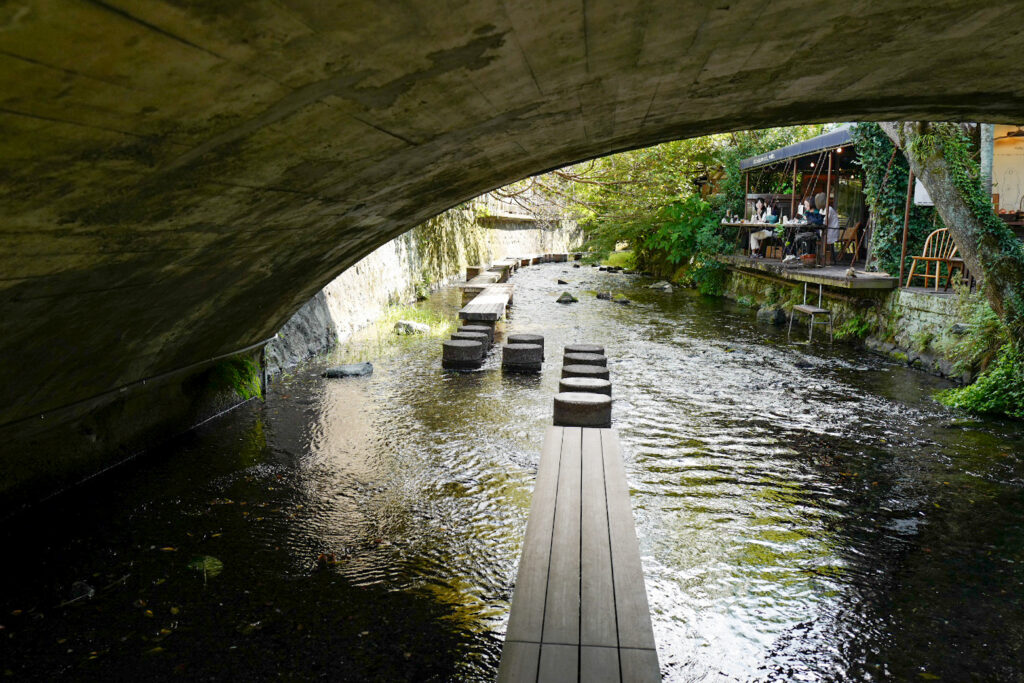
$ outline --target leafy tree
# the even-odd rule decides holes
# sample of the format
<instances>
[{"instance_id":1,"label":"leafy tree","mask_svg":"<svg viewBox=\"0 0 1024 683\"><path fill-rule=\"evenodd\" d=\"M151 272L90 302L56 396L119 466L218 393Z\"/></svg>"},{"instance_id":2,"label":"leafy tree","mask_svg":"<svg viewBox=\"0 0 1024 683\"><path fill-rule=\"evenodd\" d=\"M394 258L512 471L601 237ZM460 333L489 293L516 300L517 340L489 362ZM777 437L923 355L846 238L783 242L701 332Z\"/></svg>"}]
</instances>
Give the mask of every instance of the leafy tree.
<instances>
[{"instance_id":1,"label":"leafy tree","mask_svg":"<svg viewBox=\"0 0 1024 683\"><path fill-rule=\"evenodd\" d=\"M717 292L725 271L710 257L731 249L737 235L723 230L719 222L728 209L738 214L743 212L745 187L739 160L821 133L822 126L804 126L732 133L681 140L592 160L533 179L532 185L572 212L588 234L590 248L607 252L624 243L633 250L637 267L671 276L683 268L687 277L709 294ZM765 171L760 183L788 189L792 177L783 172Z\"/></svg>"}]
</instances>

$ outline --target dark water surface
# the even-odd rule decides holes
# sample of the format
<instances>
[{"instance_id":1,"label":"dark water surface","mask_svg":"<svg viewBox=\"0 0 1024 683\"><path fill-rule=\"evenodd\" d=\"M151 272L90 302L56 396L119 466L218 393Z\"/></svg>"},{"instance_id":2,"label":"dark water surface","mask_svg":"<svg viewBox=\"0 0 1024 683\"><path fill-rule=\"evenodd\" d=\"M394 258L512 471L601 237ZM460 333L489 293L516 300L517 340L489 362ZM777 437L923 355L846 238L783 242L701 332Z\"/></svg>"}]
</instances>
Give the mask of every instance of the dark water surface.
<instances>
[{"instance_id":1,"label":"dark water surface","mask_svg":"<svg viewBox=\"0 0 1024 683\"><path fill-rule=\"evenodd\" d=\"M590 341L606 344L615 391L615 426L621 431L663 674L672 681L1024 681L1024 431L1019 424L962 419L929 399L944 382L840 345L788 346L783 331L757 324L749 310L679 292L655 293L630 277L548 264L516 274L516 306L507 331L545 333L550 357L540 377L502 377L498 352L478 374L442 374L437 339L407 339L381 356L370 378L321 380L317 362L274 384L265 405L252 404L27 516L9 521L2 533L4 575L0 596L0 668L11 680L491 680L496 670L542 436L550 417L563 343ZM635 301L624 307L583 294L572 307L553 303L561 289L623 291ZM454 314L458 294L442 292L425 305ZM334 553L336 563L317 569L320 553Z\"/></svg>"}]
</instances>

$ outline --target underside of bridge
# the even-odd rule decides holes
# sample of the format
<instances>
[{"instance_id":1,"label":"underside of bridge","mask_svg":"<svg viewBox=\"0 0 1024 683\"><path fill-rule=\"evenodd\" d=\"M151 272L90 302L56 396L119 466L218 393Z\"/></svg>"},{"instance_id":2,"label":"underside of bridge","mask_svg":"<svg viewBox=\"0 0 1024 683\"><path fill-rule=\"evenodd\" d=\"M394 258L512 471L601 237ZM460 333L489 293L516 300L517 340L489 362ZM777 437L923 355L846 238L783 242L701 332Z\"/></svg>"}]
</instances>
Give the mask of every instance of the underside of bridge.
<instances>
[{"instance_id":1,"label":"underside of bridge","mask_svg":"<svg viewBox=\"0 0 1024 683\"><path fill-rule=\"evenodd\" d=\"M248 346L269 337L318 289L371 250L434 214L498 185L572 161L671 139L736 129L833 120L954 119L1018 122L1024 118L1024 99L1015 63L1024 48L1019 2L935 1L695 0L386 0L325 2L321 0L10 0L0 4L0 327L0 496L53 475L95 470L102 452L123 447L160 412L188 414L190 398L153 395L133 410L117 388Z\"/></svg>"}]
</instances>

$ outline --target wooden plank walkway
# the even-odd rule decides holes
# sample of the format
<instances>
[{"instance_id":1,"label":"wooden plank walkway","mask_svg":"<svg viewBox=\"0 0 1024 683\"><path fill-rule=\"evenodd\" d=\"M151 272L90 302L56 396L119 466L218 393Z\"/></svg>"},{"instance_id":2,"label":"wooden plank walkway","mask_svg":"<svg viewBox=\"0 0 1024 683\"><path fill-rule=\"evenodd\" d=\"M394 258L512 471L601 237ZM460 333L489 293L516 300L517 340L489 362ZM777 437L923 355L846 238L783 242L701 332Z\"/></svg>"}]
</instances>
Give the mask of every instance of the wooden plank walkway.
<instances>
[{"instance_id":1,"label":"wooden plank walkway","mask_svg":"<svg viewBox=\"0 0 1024 683\"><path fill-rule=\"evenodd\" d=\"M510 284L491 284L461 309L458 314L459 318L466 321L480 321L495 322L505 315L506 309L511 300L514 286Z\"/></svg>"},{"instance_id":2,"label":"wooden plank walkway","mask_svg":"<svg viewBox=\"0 0 1024 683\"><path fill-rule=\"evenodd\" d=\"M499 283L502 275L498 272L484 271L460 286L462 291L463 301L465 303L480 295L484 290L493 285Z\"/></svg>"},{"instance_id":3,"label":"wooden plank walkway","mask_svg":"<svg viewBox=\"0 0 1024 683\"><path fill-rule=\"evenodd\" d=\"M543 445L498 677L499 682L636 682L661 681L628 489L617 433L613 430L569 427L549 427Z\"/></svg>"}]
</instances>

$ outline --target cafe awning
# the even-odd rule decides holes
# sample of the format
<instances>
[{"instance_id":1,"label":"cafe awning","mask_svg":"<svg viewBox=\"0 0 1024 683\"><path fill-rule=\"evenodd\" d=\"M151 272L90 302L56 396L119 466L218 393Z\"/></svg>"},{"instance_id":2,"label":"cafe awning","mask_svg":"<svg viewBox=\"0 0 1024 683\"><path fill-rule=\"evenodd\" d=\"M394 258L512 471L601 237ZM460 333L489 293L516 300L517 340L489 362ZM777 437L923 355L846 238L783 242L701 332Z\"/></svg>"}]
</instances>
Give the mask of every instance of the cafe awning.
<instances>
[{"instance_id":1,"label":"cafe awning","mask_svg":"<svg viewBox=\"0 0 1024 683\"><path fill-rule=\"evenodd\" d=\"M798 142L769 152L745 159L740 161L740 170L747 171L810 155L838 147L849 146L852 142L850 128L846 126L804 141Z\"/></svg>"}]
</instances>

